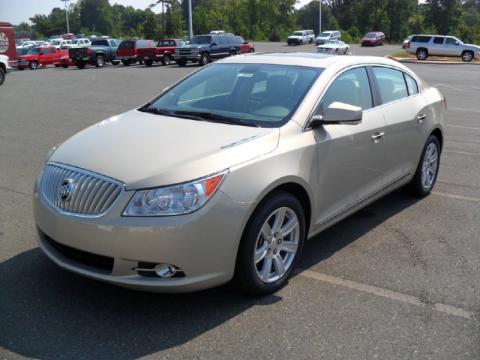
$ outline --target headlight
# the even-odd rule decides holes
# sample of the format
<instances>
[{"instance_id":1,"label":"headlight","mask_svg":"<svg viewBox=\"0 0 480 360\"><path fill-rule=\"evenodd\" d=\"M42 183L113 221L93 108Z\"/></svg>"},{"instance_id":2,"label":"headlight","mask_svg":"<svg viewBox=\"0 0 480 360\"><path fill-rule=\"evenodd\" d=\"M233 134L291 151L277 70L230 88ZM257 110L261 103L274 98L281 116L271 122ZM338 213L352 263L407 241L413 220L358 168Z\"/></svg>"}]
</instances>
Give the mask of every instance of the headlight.
<instances>
[{"instance_id":1,"label":"headlight","mask_svg":"<svg viewBox=\"0 0 480 360\"><path fill-rule=\"evenodd\" d=\"M123 213L123 216L167 216L191 213L199 209L212 197L219 187L226 173L226 172L214 175L187 183L171 186L145 190L136 191Z\"/></svg>"}]
</instances>

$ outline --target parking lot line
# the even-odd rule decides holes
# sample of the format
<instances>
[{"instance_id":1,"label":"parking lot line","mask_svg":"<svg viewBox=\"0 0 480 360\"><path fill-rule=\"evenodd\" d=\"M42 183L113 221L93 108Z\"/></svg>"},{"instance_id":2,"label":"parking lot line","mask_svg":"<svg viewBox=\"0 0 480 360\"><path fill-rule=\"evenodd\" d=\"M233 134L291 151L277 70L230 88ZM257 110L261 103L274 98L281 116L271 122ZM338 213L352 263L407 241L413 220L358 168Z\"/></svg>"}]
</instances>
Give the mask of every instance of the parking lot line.
<instances>
[{"instance_id":1,"label":"parking lot line","mask_svg":"<svg viewBox=\"0 0 480 360\"><path fill-rule=\"evenodd\" d=\"M474 315L470 312L460 308L449 305L438 303L432 303L424 301L420 298L415 296L399 293L386 289L364 284L357 282L309 270L304 270L298 273L304 277L321 281L331 284L371 294L393 300L425 308L430 309L450 315L461 317L465 319L474 320Z\"/></svg>"},{"instance_id":2,"label":"parking lot line","mask_svg":"<svg viewBox=\"0 0 480 360\"><path fill-rule=\"evenodd\" d=\"M468 152L459 151L443 150L443 152L448 153L458 154L463 155L476 155L476 156L480 155L480 153Z\"/></svg>"},{"instance_id":3,"label":"parking lot line","mask_svg":"<svg viewBox=\"0 0 480 360\"><path fill-rule=\"evenodd\" d=\"M475 130L480 130L480 128L476 127L461 126L457 125L447 125L447 127L458 128L464 129Z\"/></svg>"},{"instance_id":4,"label":"parking lot line","mask_svg":"<svg viewBox=\"0 0 480 360\"><path fill-rule=\"evenodd\" d=\"M480 202L480 198L469 197L457 195L441 192L432 191L432 194L439 196L441 196L456 199L470 201L476 202Z\"/></svg>"}]
</instances>

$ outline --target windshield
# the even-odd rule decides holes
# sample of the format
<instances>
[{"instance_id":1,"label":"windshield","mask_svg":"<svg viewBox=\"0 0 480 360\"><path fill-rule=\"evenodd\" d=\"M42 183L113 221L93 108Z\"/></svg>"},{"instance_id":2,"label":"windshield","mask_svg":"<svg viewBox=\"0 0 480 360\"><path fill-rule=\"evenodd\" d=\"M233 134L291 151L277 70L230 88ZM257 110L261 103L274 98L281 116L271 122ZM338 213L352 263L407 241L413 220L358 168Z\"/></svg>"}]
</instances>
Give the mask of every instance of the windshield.
<instances>
[{"instance_id":1,"label":"windshield","mask_svg":"<svg viewBox=\"0 0 480 360\"><path fill-rule=\"evenodd\" d=\"M325 43L328 44L335 45L339 44L339 41L335 40L329 40Z\"/></svg>"},{"instance_id":2,"label":"windshield","mask_svg":"<svg viewBox=\"0 0 480 360\"><path fill-rule=\"evenodd\" d=\"M211 40L211 36L194 36L192 39L191 44L209 44Z\"/></svg>"},{"instance_id":3,"label":"windshield","mask_svg":"<svg viewBox=\"0 0 480 360\"><path fill-rule=\"evenodd\" d=\"M62 40L51 40L50 43L52 45L59 45L61 41Z\"/></svg>"},{"instance_id":4,"label":"windshield","mask_svg":"<svg viewBox=\"0 0 480 360\"><path fill-rule=\"evenodd\" d=\"M297 66L264 64L213 64L189 77L140 110L154 113L187 118L204 121L225 122L242 125L262 127L278 127L287 122L323 69Z\"/></svg>"},{"instance_id":5,"label":"windshield","mask_svg":"<svg viewBox=\"0 0 480 360\"><path fill-rule=\"evenodd\" d=\"M303 36L303 32L299 31L297 31L293 33L293 35L298 36Z\"/></svg>"},{"instance_id":6,"label":"windshield","mask_svg":"<svg viewBox=\"0 0 480 360\"><path fill-rule=\"evenodd\" d=\"M330 37L331 35L331 33L329 32L324 32L319 36L324 37Z\"/></svg>"},{"instance_id":7,"label":"windshield","mask_svg":"<svg viewBox=\"0 0 480 360\"><path fill-rule=\"evenodd\" d=\"M365 38L376 38L376 33L367 33L365 36Z\"/></svg>"}]
</instances>

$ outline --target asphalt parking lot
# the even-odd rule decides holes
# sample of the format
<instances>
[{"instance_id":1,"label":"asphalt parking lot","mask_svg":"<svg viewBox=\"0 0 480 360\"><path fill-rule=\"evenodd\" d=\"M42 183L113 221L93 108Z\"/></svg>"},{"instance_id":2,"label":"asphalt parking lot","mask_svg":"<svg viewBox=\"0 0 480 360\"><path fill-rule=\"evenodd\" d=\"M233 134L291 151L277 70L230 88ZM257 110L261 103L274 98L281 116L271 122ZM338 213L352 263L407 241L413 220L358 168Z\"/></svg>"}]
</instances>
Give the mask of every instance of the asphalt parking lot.
<instances>
[{"instance_id":1,"label":"asphalt parking lot","mask_svg":"<svg viewBox=\"0 0 480 360\"><path fill-rule=\"evenodd\" d=\"M43 69L10 73L0 91L0 358L85 359L177 358L220 359L252 358L257 359L480 359L480 67L473 65L408 65L425 80L440 89L447 98L448 114L445 143L439 176L433 195L421 200L412 197L404 190L397 191L329 229L306 244L299 273L279 293L261 298L247 297L228 285L215 289L187 295L168 295L133 292L80 277L59 269L42 254L36 244L31 202L32 186L50 148L87 126L145 103L161 90L198 67L156 66L111 66L101 69ZM313 45L290 47L278 44L262 43L256 45L259 51L313 51ZM384 55L398 48L389 46L365 49L353 46L353 54Z\"/></svg>"}]
</instances>

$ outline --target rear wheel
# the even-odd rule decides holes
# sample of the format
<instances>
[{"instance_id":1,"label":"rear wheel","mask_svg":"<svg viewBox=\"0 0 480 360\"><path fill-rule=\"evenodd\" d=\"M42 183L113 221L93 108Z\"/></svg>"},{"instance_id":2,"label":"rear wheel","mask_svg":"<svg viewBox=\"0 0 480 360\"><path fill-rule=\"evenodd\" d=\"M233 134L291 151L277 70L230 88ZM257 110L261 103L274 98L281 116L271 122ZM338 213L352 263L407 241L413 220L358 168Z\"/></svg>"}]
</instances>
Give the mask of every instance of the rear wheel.
<instances>
[{"instance_id":1,"label":"rear wheel","mask_svg":"<svg viewBox=\"0 0 480 360\"><path fill-rule=\"evenodd\" d=\"M114 65L119 65L120 61L116 60L118 61L111 61L111 64Z\"/></svg>"},{"instance_id":2,"label":"rear wheel","mask_svg":"<svg viewBox=\"0 0 480 360\"><path fill-rule=\"evenodd\" d=\"M426 49L422 48L421 48L417 50L416 55L418 60L425 60L428 56L428 51Z\"/></svg>"},{"instance_id":3,"label":"rear wheel","mask_svg":"<svg viewBox=\"0 0 480 360\"><path fill-rule=\"evenodd\" d=\"M96 67L100 68L104 66L105 64L105 59L102 55L98 55L96 58L96 64L95 62Z\"/></svg>"},{"instance_id":4,"label":"rear wheel","mask_svg":"<svg viewBox=\"0 0 480 360\"><path fill-rule=\"evenodd\" d=\"M5 79L5 71L1 66L0 68L0 86L4 83Z\"/></svg>"},{"instance_id":5,"label":"rear wheel","mask_svg":"<svg viewBox=\"0 0 480 360\"><path fill-rule=\"evenodd\" d=\"M68 68L68 64L64 64L60 66L64 67L62 68Z\"/></svg>"},{"instance_id":6,"label":"rear wheel","mask_svg":"<svg viewBox=\"0 0 480 360\"><path fill-rule=\"evenodd\" d=\"M203 66L209 63L210 62L210 58L209 54L204 52L205 53L202 53L199 61L199 65L202 66Z\"/></svg>"},{"instance_id":7,"label":"rear wheel","mask_svg":"<svg viewBox=\"0 0 480 360\"><path fill-rule=\"evenodd\" d=\"M471 62L473 60L474 56L473 52L471 51L464 51L462 54L462 60L465 62Z\"/></svg>"},{"instance_id":8,"label":"rear wheel","mask_svg":"<svg viewBox=\"0 0 480 360\"><path fill-rule=\"evenodd\" d=\"M252 47L249 51L250 53L254 53L255 51L254 47L253 49Z\"/></svg>"},{"instance_id":9,"label":"rear wheel","mask_svg":"<svg viewBox=\"0 0 480 360\"><path fill-rule=\"evenodd\" d=\"M169 54L165 54L163 57L162 62L163 65L170 65L171 59L170 55Z\"/></svg>"},{"instance_id":10,"label":"rear wheel","mask_svg":"<svg viewBox=\"0 0 480 360\"><path fill-rule=\"evenodd\" d=\"M84 69L85 67L85 63L83 62L77 62L76 65L78 69Z\"/></svg>"},{"instance_id":11,"label":"rear wheel","mask_svg":"<svg viewBox=\"0 0 480 360\"><path fill-rule=\"evenodd\" d=\"M153 60L145 60L144 62L147 67L151 67L153 64Z\"/></svg>"},{"instance_id":12,"label":"rear wheel","mask_svg":"<svg viewBox=\"0 0 480 360\"><path fill-rule=\"evenodd\" d=\"M439 169L440 153L440 146L438 138L432 134L428 139L424 147L415 175L410 184L411 189L415 195L423 197L430 194L436 181Z\"/></svg>"},{"instance_id":13,"label":"rear wheel","mask_svg":"<svg viewBox=\"0 0 480 360\"><path fill-rule=\"evenodd\" d=\"M234 278L235 283L243 290L249 293L258 295L271 293L276 291L285 285L296 266L301 255L305 234L305 217L303 209L298 199L289 193L283 192L278 192L269 197L260 204L251 217L246 227L239 247Z\"/></svg>"},{"instance_id":14,"label":"rear wheel","mask_svg":"<svg viewBox=\"0 0 480 360\"><path fill-rule=\"evenodd\" d=\"M38 63L37 61L33 61L29 63L29 68L32 70L36 70L38 67Z\"/></svg>"},{"instance_id":15,"label":"rear wheel","mask_svg":"<svg viewBox=\"0 0 480 360\"><path fill-rule=\"evenodd\" d=\"M230 51L230 56L234 56L238 53L234 50Z\"/></svg>"},{"instance_id":16,"label":"rear wheel","mask_svg":"<svg viewBox=\"0 0 480 360\"><path fill-rule=\"evenodd\" d=\"M131 64L130 60L122 60L122 64L125 66L129 66Z\"/></svg>"}]
</instances>

